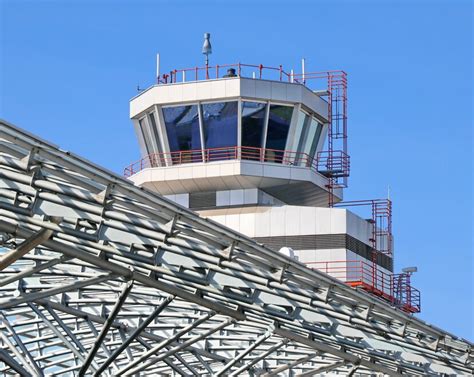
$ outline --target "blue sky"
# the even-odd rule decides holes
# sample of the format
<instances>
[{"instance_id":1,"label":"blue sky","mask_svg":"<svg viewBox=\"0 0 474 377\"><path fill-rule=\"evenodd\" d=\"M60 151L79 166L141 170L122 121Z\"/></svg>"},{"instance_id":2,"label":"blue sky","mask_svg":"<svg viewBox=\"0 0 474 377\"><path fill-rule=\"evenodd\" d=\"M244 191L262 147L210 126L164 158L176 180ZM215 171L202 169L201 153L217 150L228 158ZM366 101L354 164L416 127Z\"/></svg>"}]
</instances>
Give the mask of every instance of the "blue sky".
<instances>
[{"instance_id":1,"label":"blue sky","mask_svg":"<svg viewBox=\"0 0 474 377\"><path fill-rule=\"evenodd\" d=\"M419 270L414 277L414 285L422 291L422 319L458 335L473 340L473 202L472 105L473 6L469 1L233 1L0 1L0 116L63 147L117 172L140 156L128 113L128 101L136 92L136 86L146 87L154 82L156 52L161 52L162 70L194 66L204 61L200 52L203 32L210 32L213 46L212 63L224 64L237 61L298 69L302 57L306 58L307 70L344 69L349 75L349 146L352 159L350 186L346 193L347 200L385 197L389 184L394 202L394 229L396 240L396 269L415 264Z\"/></svg>"}]
</instances>

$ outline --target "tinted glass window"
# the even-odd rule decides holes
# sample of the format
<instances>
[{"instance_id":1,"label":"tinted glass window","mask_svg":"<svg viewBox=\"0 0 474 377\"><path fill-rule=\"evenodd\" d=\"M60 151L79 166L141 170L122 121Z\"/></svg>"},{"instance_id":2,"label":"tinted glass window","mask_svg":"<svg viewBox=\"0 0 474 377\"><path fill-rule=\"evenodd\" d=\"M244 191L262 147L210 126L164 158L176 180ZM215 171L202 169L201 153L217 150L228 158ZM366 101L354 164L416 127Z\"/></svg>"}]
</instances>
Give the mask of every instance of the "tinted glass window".
<instances>
[{"instance_id":1,"label":"tinted glass window","mask_svg":"<svg viewBox=\"0 0 474 377\"><path fill-rule=\"evenodd\" d=\"M261 148L263 143L263 137L266 109L266 103L246 102L242 102L242 123L241 158L248 160L259 160L263 157Z\"/></svg>"},{"instance_id":2,"label":"tinted glass window","mask_svg":"<svg viewBox=\"0 0 474 377\"><path fill-rule=\"evenodd\" d=\"M265 117L266 104L262 103L248 102L242 102L242 146L246 146L260 148L262 145L262 140Z\"/></svg>"},{"instance_id":3,"label":"tinted glass window","mask_svg":"<svg viewBox=\"0 0 474 377\"><path fill-rule=\"evenodd\" d=\"M237 145L237 102L226 102L222 103L202 104L203 123L205 146L206 149L214 148L233 147Z\"/></svg>"},{"instance_id":4,"label":"tinted glass window","mask_svg":"<svg viewBox=\"0 0 474 377\"><path fill-rule=\"evenodd\" d=\"M278 151L266 151L266 160L274 162L282 162L283 152L276 152L279 151L283 151L285 148L290 124L293 110L294 107L278 105L270 105L270 110L266 143L266 149L273 149Z\"/></svg>"},{"instance_id":5,"label":"tinted glass window","mask_svg":"<svg viewBox=\"0 0 474 377\"><path fill-rule=\"evenodd\" d=\"M198 110L197 105L191 105L185 106L163 108L163 112L169 144L170 151L185 151L201 149L200 133L199 126Z\"/></svg>"}]
</instances>

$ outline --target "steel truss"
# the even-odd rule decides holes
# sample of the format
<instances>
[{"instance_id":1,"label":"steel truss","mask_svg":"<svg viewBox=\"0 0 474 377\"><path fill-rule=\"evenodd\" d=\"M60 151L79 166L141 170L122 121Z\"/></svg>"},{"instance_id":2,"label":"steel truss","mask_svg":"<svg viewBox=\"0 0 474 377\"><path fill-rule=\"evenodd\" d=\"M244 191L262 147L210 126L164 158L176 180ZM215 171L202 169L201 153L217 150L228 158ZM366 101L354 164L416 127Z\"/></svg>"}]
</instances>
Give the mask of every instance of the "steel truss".
<instances>
[{"instance_id":1,"label":"steel truss","mask_svg":"<svg viewBox=\"0 0 474 377\"><path fill-rule=\"evenodd\" d=\"M311 375L329 373L348 375L436 375L473 373L473 344L423 322L363 292L357 291L334 279L275 252L246 237L134 185L129 181L2 121L0 129L0 260L4 268L0 273L0 371L5 375L157 375L206 375Z\"/></svg>"}]
</instances>

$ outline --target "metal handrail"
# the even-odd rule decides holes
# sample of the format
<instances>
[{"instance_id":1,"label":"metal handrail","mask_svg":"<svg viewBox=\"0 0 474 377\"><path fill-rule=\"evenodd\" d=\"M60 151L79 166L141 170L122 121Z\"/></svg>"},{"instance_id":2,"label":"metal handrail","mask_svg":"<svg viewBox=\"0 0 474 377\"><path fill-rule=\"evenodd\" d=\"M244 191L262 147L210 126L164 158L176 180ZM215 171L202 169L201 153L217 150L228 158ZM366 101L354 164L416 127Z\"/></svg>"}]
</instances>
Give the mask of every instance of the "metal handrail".
<instances>
[{"instance_id":1,"label":"metal handrail","mask_svg":"<svg viewBox=\"0 0 474 377\"><path fill-rule=\"evenodd\" d=\"M383 272L374 264L369 262L358 260L337 260L335 261L305 262L308 267L324 272L333 277L343 281L349 285L356 287L360 287L385 299L406 312L415 313L421 311L421 298L420 291L412 286L408 274L395 274Z\"/></svg>"},{"instance_id":2,"label":"metal handrail","mask_svg":"<svg viewBox=\"0 0 474 377\"><path fill-rule=\"evenodd\" d=\"M331 77L334 82L347 83L346 74L343 70L333 70L314 72L299 73L289 72L284 69L282 65L276 67L272 66L266 66L262 64L249 64L238 62L236 63L199 66L181 69L174 69L164 74L157 78L157 84L170 84L182 82L218 79L226 77L225 70L231 68L235 69L236 77L243 77L263 79L269 79L306 85L306 81L311 80L327 80ZM248 74L249 69L252 69L251 75ZM276 72L277 76L273 76Z\"/></svg>"},{"instance_id":3,"label":"metal handrail","mask_svg":"<svg viewBox=\"0 0 474 377\"><path fill-rule=\"evenodd\" d=\"M149 154L143 158L131 164L124 169L124 176L129 177L144 169L149 168L172 166L191 163L223 161L228 160L238 160L253 161L275 163L290 166L306 167L318 172L318 161L307 153L267 148L262 148L242 146L231 146L226 147L190 150Z\"/></svg>"}]
</instances>

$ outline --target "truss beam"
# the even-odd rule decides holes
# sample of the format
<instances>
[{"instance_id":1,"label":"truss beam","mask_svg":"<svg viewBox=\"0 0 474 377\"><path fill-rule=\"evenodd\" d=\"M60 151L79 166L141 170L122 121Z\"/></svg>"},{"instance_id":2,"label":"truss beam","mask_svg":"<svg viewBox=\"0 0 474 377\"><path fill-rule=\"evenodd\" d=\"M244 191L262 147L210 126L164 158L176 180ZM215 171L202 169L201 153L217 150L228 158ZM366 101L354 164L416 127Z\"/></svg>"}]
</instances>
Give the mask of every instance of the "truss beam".
<instances>
[{"instance_id":1,"label":"truss beam","mask_svg":"<svg viewBox=\"0 0 474 377\"><path fill-rule=\"evenodd\" d=\"M148 359L159 351L189 332L212 317L216 313L208 312L192 323L176 333L171 337L163 341L139 357L131 363L125 368L119 372L119 376L120 375L131 369L135 366L143 362Z\"/></svg>"},{"instance_id":2,"label":"truss beam","mask_svg":"<svg viewBox=\"0 0 474 377\"><path fill-rule=\"evenodd\" d=\"M84 376L98 350L105 338L112 324L119 313L121 308L125 301L133 286L133 281L129 281L129 282L125 284L121 293L109 316L107 318L93 346L89 352L79 372L79 376Z\"/></svg>"},{"instance_id":3,"label":"truss beam","mask_svg":"<svg viewBox=\"0 0 474 377\"><path fill-rule=\"evenodd\" d=\"M13 371L17 372L21 376L31 376L33 375L5 351L2 349L0 349L0 361L2 361L5 365L10 367Z\"/></svg>"},{"instance_id":4,"label":"truss beam","mask_svg":"<svg viewBox=\"0 0 474 377\"><path fill-rule=\"evenodd\" d=\"M342 359L349 362L362 365L370 369L396 377L402 377L402 374L397 373L397 372L382 365L379 365L369 361L361 358L357 356L334 348L325 344L317 342L286 330L282 329L276 329L275 333L281 336L305 345L319 351L333 355Z\"/></svg>"},{"instance_id":5,"label":"truss beam","mask_svg":"<svg viewBox=\"0 0 474 377\"><path fill-rule=\"evenodd\" d=\"M123 376L130 376L141 371L145 369L149 366L163 360L180 351L188 347L206 337L224 328L235 321L234 319L227 319L216 326L194 337L171 349L165 353L157 357L151 359L132 369L128 369L120 371L117 376L125 375Z\"/></svg>"},{"instance_id":6,"label":"truss beam","mask_svg":"<svg viewBox=\"0 0 474 377\"><path fill-rule=\"evenodd\" d=\"M101 366L97 371L96 376L100 376L100 373L104 372L107 367L126 349L145 329L166 307L174 298L174 296L169 296L141 323L123 343L122 345L115 350L112 354Z\"/></svg>"},{"instance_id":7,"label":"truss beam","mask_svg":"<svg viewBox=\"0 0 474 377\"><path fill-rule=\"evenodd\" d=\"M308 377L328 372L338 368L346 365L348 363L345 361L340 361L334 363L310 370L299 374L295 376L298 377Z\"/></svg>"},{"instance_id":8,"label":"truss beam","mask_svg":"<svg viewBox=\"0 0 474 377\"><path fill-rule=\"evenodd\" d=\"M287 372L294 374L312 372L331 363L344 362L336 371L353 372L357 366L365 373L451 375L474 374L474 344L426 323L368 295L286 257L228 228L197 215L106 170L0 120L0 232L6 235L3 246L27 249L25 240L36 240L40 231L51 230L51 236L40 243L29 243L32 251L18 259L4 271L0 280L0 309L40 369L55 375L77 374L100 335L97 324L110 326L86 373L107 374L125 368L152 350L156 350L124 373L168 374L179 371L184 374L215 374L227 366L224 374L261 374L263 366L269 376ZM2 373L17 373L17 363L29 374L39 374L5 328L1 327L0 353L11 357L2 364ZM106 316L116 306L121 280L134 280L136 288L130 292L115 319ZM215 314L200 325L180 334L182 330L210 311ZM175 297L154 319L149 318L170 295ZM235 321L232 325L206 333L227 320ZM269 327L277 329L263 341L259 339ZM272 352L272 348L284 341L289 342ZM230 353L240 360L229 359Z\"/></svg>"},{"instance_id":9,"label":"truss beam","mask_svg":"<svg viewBox=\"0 0 474 377\"><path fill-rule=\"evenodd\" d=\"M32 250L50 238L54 231L47 229L42 229L42 230L23 241L16 249L12 250L0 257L0 271L1 271L17 261L19 259Z\"/></svg>"},{"instance_id":10,"label":"truss beam","mask_svg":"<svg viewBox=\"0 0 474 377\"><path fill-rule=\"evenodd\" d=\"M264 359L269 355L288 343L288 342L287 338L277 344L268 349L268 350L257 356L246 364L241 367L229 375L229 377L235 377L246 371L259 362Z\"/></svg>"},{"instance_id":11,"label":"truss beam","mask_svg":"<svg viewBox=\"0 0 474 377\"><path fill-rule=\"evenodd\" d=\"M268 377L277 376L278 374L290 369L317 357L317 356L321 354L320 352L316 352L311 354L294 361L276 368L262 375L262 377Z\"/></svg>"},{"instance_id":12,"label":"truss beam","mask_svg":"<svg viewBox=\"0 0 474 377\"><path fill-rule=\"evenodd\" d=\"M239 354L239 355L235 357L220 370L216 375L216 377L218 377L222 375L230 369L234 365L244 358L244 357L250 353L273 334L271 332L270 330L258 338L246 349Z\"/></svg>"}]
</instances>

